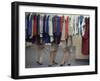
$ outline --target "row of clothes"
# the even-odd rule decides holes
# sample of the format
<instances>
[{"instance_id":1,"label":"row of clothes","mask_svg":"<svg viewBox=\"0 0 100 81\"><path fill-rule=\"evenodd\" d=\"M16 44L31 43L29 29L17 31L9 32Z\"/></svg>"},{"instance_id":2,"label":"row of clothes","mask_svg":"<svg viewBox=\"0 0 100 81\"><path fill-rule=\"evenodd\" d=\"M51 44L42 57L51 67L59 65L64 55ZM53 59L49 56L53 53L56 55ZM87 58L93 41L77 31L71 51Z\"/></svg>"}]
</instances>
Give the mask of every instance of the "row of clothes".
<instances>
[{"instance_id":1,"label":"row of clothes","mask_svg":"<svg viewBox=\"0 0 100 81\"><path fill-rule=\"evenodd\" d=\"M68 36L79 35L80 35L84 38L84 35L87 33L89 33L89 24L88 26L86 25L90 23L88 21L89 17L81 15L65 15L67 16L63 15L61 16L50 14L43 14L29 13L25 13L25 29L26 33L25 35L26 41L31 41L33 43L37 42L39 44L46 43L50 43L55 42L53 43L59 44L61 40L66 40ZM84 43L84 39L83 40ZM82 44L84 44L83 42ZM88 37L89 39L89 36Z\"/></svg>"}]
</instances>

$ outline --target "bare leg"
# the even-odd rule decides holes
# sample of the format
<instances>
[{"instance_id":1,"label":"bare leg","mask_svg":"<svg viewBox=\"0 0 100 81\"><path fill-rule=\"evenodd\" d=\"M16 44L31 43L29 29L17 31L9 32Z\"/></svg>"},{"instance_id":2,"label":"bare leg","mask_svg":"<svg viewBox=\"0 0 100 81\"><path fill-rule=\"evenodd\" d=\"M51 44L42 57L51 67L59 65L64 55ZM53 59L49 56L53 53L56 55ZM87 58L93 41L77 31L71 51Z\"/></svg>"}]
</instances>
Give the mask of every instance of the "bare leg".
<instances>
[{"instance_id":1,"label":"bare leg","mask_svg":"<svg viewBox=\"0 0 100 81\"><path fill-rule=\"evenodd\" d=\"M39 57L40 54L39 53L38 46L36 46L36 61L40 61L39 60L40 55Z\"/></svg>"},{"instance_id":2,"label":"bare leg","mask_svg":"<svg viewBox=\"0 0 100 81\"><path fill-rule=\"evenodd\" d=\"M65 48L63 51L63 57L60 65L63 66L65 64L68 54L68 53Z\"/></svg>"},{"instance_id":3,"label":"bare leg","mask_svg":"<svg viewBox=\"0 0 100 81\"><path fill-rule=\"evenodd\" d=\"M50 65L48 66L52 66L53 62L54 58L53 60L54 56L54 53L56 52L52 51L50 53Z\"/></svg>"},{"instance_id":4,"label":"bare leg","mask_svg":"<svg viewBox=\"0 0 100 81\"><path fill-rule=\"evenodd\" d=\"M48 66L52 66L53 64L57 64L55 61L56 56L56 52L58 51L54 50L50 52L50 65Z\"/></svg>"},{"instance_id":5,"label":"bare leg","mask_svg":"<svg viewBox=\"0 0 100 81\"><path fill-rule=\"evenodd\" d=\"M42 49L40 49L39 61L41 64L42 62L42 58L43 60L42 53Z\"/></svg>"},{"instance_id":6,"label":"bare leg","mask_svg":"<svg viewBox=\"0 0 100 81\"><path fill-rule=\"evenodd\" d=\"M56 52L58 51L54 51L53 58L53 63L56 64L58 63L55 62L56 56Z\"/></svg>"},{"instance_id":7,"label":"bare leg","mask_svg":"<svg viewBox=\"0 0 100 81\"><path fill-rule=\"evenodd\" d=\"M37 55L37 63L41 65L42 65L42 51L43 49L39 47L38 46Z\"/></svg>"}]
</instances>

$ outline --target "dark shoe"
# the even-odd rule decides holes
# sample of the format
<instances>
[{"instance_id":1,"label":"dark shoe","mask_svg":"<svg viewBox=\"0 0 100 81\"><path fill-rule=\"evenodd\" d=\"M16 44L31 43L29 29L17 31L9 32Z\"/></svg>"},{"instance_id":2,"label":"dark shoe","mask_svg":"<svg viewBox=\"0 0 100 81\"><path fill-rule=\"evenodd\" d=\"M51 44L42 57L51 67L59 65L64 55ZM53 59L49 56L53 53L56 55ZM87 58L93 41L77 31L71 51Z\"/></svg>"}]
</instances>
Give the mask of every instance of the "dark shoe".
<instances>
[{"instance_id":1,"label":"dark shoe","mask_svg":"<svg viewBox=\"0 0 100 81\"><path fill-rule=\"evenodd\" d=\"M65 61L62 65L61 63L60 66L64 66L65 65Z\"/></svg>"},{"instance_id":2,"label":"dark shoe","mask_svg":"<svg viewBox=\"0 0 100 81\"><path fill-rule=\"evenodd\" d=\"M51 67L53 65L51 64L47 66Z\"/></svg>"},{"instance_id":3,"label":"dark shoe","mask_svg":"<svg viewBox=\"0 0 100 81\"><path fill-rule=\"evenodd\" d=\"M44 65L38 61L36 62L40 65Z\"/></svg>"},{"instance_id":4,"label":"dark shoe","mask_svg":"<svg viewBox=\"0 0 100 81\"><path fill-rule=\"evenodd\" d=\"M71 64L68 64L69 67Z\"/></svg>"}]
</instances>

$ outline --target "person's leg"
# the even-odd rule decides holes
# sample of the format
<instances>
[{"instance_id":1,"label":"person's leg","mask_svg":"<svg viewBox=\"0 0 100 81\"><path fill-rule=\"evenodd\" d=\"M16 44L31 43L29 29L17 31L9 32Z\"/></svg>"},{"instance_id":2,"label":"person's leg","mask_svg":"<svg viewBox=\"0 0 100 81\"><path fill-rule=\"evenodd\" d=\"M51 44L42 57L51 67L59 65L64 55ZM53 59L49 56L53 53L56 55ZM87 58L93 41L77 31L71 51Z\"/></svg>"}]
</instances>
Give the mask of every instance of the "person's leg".
<instances>
[{"instance_id":1,"label":"person's leg","mask_svg":"<svg viewBox=\"0 0 100 81\"><path fill-rule=\"evenodd\" d=\"M72 38L73 40L72 36L69 36L70 43L69 44L69 48L68 59L67 58L68 65L71 65L71 60L72 56L71 58L72 53L72 49L73 43Z\"/></svg>"},{"instance_id":2,"label":"person's leg","mask_svg":"<svg viewBox=\"0 0 100 81\"><path fill-rule=\"evenodd\" d=\"M65 63L67 56L67 50L66 52L64 48L63 50L63 54L62 61L61 60L60 66L63 66Z\"/></svg>"},{"instance_id":3,"label":"person's leg","mask_svg":"<svg viewBox=\"0 0 100 81\"><path fill-rule=\"evenodd\" d=\"M38 46L37 53L37 63L41 65L42 65L42 64L43 56L42 58L43 54L42 56L43 53L42 52L44 48L42 47L44 46Z\"/></svg>"},{"instance_id":4,"label":"person's leg","mask_svg":"<svg viewBox=\"0 0 100 81\"><path fill-rule=\"evenodd\" d=\"M53 54L53 61L52 59L53 64L57 64L57 62L55 62L57 50L55 50Z\"/></svg>"},{"instance_id":5,"label":"person's leg","mask_svg":"<svg viewBox=\"0 0 100 81\"><path fill-rule=\"evenodd\" d=\"M57 49L55 45L53 43L51 46L50 58L50 62L49 66L53 66L52 65L57 63L55 61Z\"/></svg>"},{"instance_id":6,"label":"person's leg","mask_svg":"<svg viewBox=\"0 0 100 81\"><path fill-rule=\"evenodd\" d=\"M39 61L42 65L43 56L42 53L43 55L42 50L41 48L40 51Z\"/></svg>"},{"instance_id":7,"label":"person's leg","mask_svg":"<svg viewBox=\"0 0 100 81\"><path fill-rule=\"evenodd\" d=\"M52 66L53 64L53 56L55 52L53 51L51 51L50 54L50 62L49 66Z\"/></svg>"},{"instance_id":8,"label":"person's leg","mask_svg":"<svg viewBox=\"0 0 100 81\"><path fill-rule=\"evenodd\" d=\"M71 63L71 56L69 55L71 55L68 51L67 56L67 65L70 65Z\"/></svg>"},{"instance_id":9,"label":"person's leg","mask_svg":"<svg viewBox=\"0 0 100 81\"><path fill-rule=\"evenodd\" d=\"M67 49L68 42L68 38L65 40L61 41L61 45L63 53L63 56L61 61L60 66L63 66L65 64L66 60L67 58L68 60L68 47Z\"/></svg>"}]
</instances>

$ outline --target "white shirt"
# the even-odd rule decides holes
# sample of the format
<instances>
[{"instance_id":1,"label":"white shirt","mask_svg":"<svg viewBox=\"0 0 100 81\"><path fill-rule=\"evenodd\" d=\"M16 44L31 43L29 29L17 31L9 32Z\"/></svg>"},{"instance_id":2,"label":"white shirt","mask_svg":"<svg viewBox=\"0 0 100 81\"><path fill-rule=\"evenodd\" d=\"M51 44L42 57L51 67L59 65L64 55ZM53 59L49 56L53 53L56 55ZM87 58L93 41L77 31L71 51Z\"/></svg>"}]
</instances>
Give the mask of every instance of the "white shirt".
<instances>
[{"instance_id":1,"label":"white shirt","mask_svg":"<svg viewBox=\"0 0 100 81\"><path fill-rule=\"evenodd\" d=\"M49 31L50 41L52 42L54 40L53 37L53 25L52 21L53 15L50 15L49 18Z\"/></svg>"},{"instance_id":2,"label":"white shirt","mask_svg":"<svg viewBox=\"0 0 100 81\"><path fill-rule=\"evenodd\" d=\"M42 14L40 14L40 30L39 28L40 33L40 37L43 37L43 19L44 15Z\"/></svg>"},{"instance_id":3,"label":"white shirt","mask_svg":"<svg viewBox=\"0 0 100 81\"><path fill-rule=\"evenodd\" d=\"M74 33L74 19L73 21L74 18L71 14L69 17L69 26L68 31L68 35L71 35L71 37Z\"/></svg>"},{"instance_id":4,"label":"white shirt","mask_svg":"<svg viewBox=\"0 0 100 81\"><path fill-rule=\"evenodd\" d=\"M74 33L75 35L78 34L78 16L77 15L73 18L75 18L74 26L75 32Z\"/></svg>"}]
</instances>

